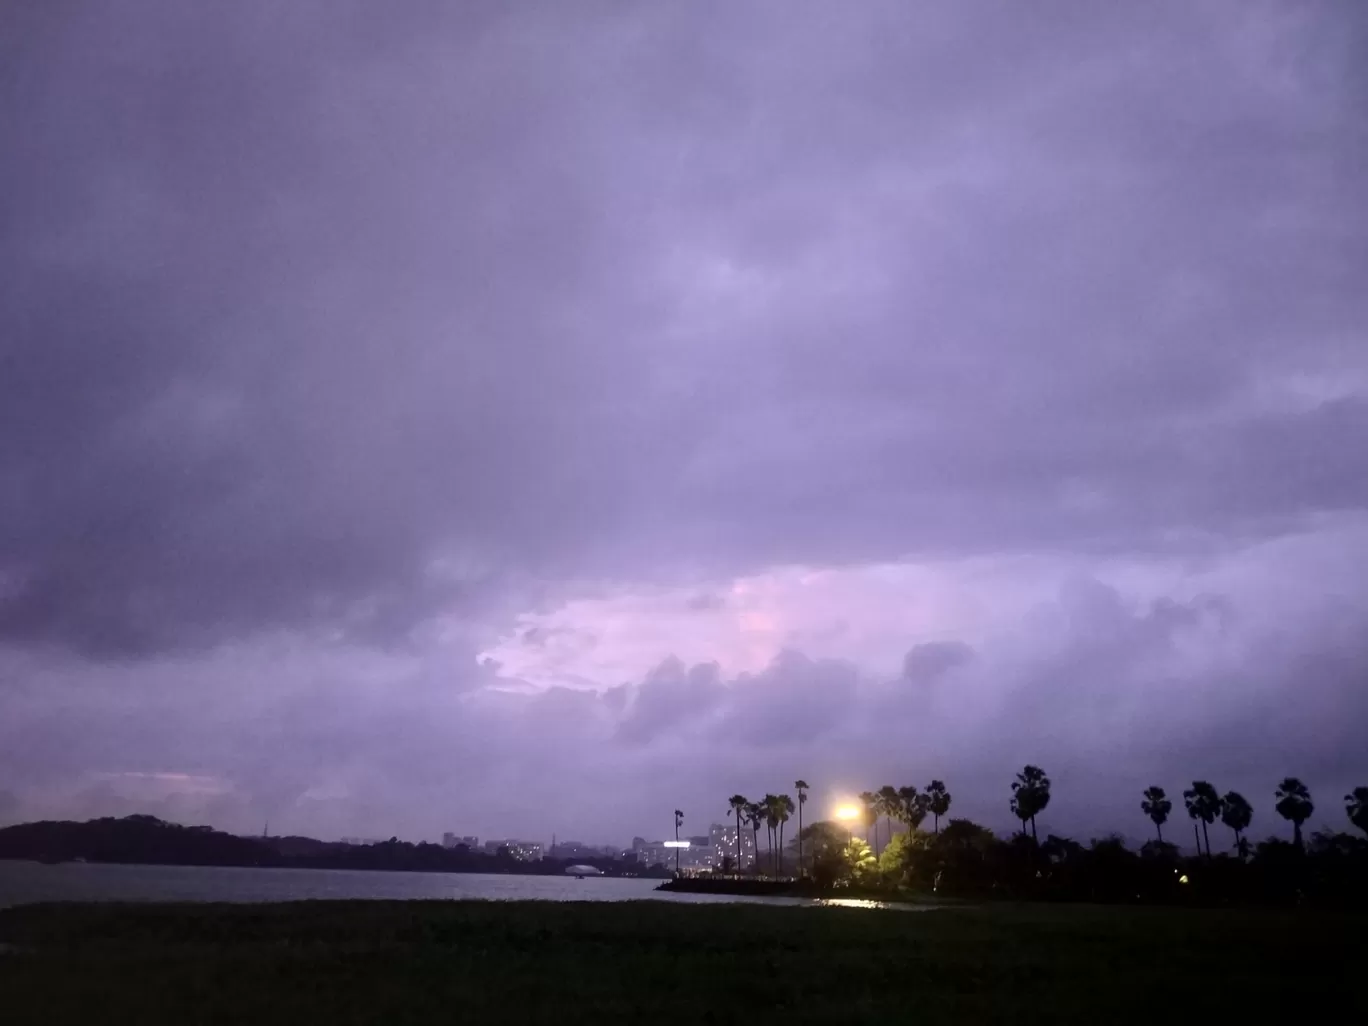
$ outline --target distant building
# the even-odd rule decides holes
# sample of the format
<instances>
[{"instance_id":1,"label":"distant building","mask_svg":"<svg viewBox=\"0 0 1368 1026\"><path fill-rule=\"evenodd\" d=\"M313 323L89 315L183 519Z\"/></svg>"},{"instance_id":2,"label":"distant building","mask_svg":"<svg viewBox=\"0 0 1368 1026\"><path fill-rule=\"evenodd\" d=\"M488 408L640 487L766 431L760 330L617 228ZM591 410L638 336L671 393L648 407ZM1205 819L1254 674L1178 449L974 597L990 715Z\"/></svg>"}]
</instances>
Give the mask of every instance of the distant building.
<instances>
[{"instance_id":1,"label":"distant building","mask_svg":"<svg viewBox=\"0 0 1368 1026\"><path fill-rule=\"evenodd\" d=\"M484 851L488 854L496 856L501 849L506 849L511 857L519 861L531 862L540 860L543 856L543 847L540 843L511 839L487 840L484 845Z\"/></svg>"},{"instance_id":2,"label":"distant building","mask_svg":"<svg viewBox=\"0 0 1368 1026\"><path fill-rule=\"evenodd\" d=\"M648 841L634 846L638 863L645 867L660 865L672 870L677 866L681 873L696 873L713 871L721 866L709 837L682 838L680 842L668 841ZM675 847L676 843L687 846Z\"/></svg>"},{"instance_id":3,"label":"distant building","mask_svg":"<svg viewBox=\"0 0 1368 1026\"><path fill-rule=\"evenodd\" d=\"M621 853L620 849L613 845L592 845L577 841L558 841L551 847L550 857L561 859L575 859L608 857L613 858L619 857Z\"/></svg>"},{"instance_id":4,"label":"distant building","mask_svg":"<svg viewBox=\"0 0 1368 1026\"><path fill-rule=\"evenodd\" d=\"M450 849L463 845L472 850L479 850L479 841L478 837L472 836L460 836L450 832L445 832L442 838L442 847Z\"/></svg>"},{"instance_id":5,"label":"distant building","mask_svg":"<svg viewBox=\"0 0 1368 1026\"><path fill-rule=\"evenodd\" d=\"M736 866L737 854L737 830L735 825L713 824L710 829L709 841L714 857L715 864L720 871L725 859L729 859L733 869L746 870L752 868L756 863L755 834L751 829L743 825L741 833L740 866Z\"/></svg>"}]
</instances>

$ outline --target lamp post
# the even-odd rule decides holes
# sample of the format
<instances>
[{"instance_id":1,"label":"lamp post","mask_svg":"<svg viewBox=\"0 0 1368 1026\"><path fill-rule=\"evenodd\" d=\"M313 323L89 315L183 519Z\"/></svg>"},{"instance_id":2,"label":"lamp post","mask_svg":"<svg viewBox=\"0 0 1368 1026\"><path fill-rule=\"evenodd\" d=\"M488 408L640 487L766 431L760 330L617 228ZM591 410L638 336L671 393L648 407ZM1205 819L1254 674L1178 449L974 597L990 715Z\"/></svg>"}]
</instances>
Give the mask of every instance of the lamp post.
<instances>
[{"instance_id":1,"label":"lamp post","mask_svg":"<svg viewBox=\"0 0 1368 1026\"><path fill-rule=\"evenodd\" d=\"M848 843L853 843L853 825L855 821L861 817L861 810L857 807L853 805L842 805L835 810L835 818L840 821L844 822L847 826L848 832Z\"/></svg>"},{"instance_id":2,"label":"lamp post","mask_svg":"<svg viewBox=\"0 0 1368 1026\"><path fill-rule=\"evenodd\" d=\"M683 820L683 814L681 810L676 809L674 812L675 820L675 841L679 842L679 830ZM675 849L676 863L676 877L680 872L680 857L679 855L680 849L677 842Z\"/></svg>"}]
</instances>

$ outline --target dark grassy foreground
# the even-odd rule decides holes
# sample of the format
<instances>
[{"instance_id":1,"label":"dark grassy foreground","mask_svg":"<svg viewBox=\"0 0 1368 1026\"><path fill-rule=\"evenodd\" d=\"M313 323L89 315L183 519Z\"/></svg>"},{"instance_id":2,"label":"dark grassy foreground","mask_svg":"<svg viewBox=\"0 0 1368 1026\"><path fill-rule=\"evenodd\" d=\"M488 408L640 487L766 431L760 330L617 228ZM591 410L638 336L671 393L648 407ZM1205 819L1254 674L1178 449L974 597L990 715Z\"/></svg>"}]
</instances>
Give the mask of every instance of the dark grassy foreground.
<instances>
[{"instance_id":1,"label":"dark grassy foreground","mask_svg":"<svg viewBox=\"0 0 1368 1026\"><path fill-rule=\"evenodd\" d=\"M17 948L0 955L0 1023L252 1023L583 1022L823 1022L1242 1022L1333 1009L1355 1022L1364 1006L1348 992L1354 977L1364 978L1368 922L1359 917L1275 911L1211 911L1063 906L1000 906L916 912L657 903L314 902L270 905L46 905L0 910L0 940Z\"/></svg>"}]
</instances>

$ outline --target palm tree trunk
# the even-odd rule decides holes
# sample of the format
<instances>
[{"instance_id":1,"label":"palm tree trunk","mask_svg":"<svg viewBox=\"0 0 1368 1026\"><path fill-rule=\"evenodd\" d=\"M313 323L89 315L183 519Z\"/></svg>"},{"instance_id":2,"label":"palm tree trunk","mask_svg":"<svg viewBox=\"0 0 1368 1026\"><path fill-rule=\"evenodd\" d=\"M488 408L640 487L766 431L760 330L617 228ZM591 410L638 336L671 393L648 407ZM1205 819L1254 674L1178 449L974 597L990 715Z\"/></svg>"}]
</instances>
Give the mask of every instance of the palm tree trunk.
<instances>
[{"instance_id":1,"label":"palm tree trunk","mask_svg":"<svg viewBox=\"0 0 1368 1026\"><path fill-rule=\"evenodd\" d=\"M1163 842L1162 833L1162 824L1155 822L1159 842L1162 843Z\"/></svg>"},{"instance_id":2,"label":"palm tree trunk","mask_svg":"<svg viewBox=\"0 0 1368 1026\"><path fill-rule=\"evenodd\" d=\"M1031 829L1033 841L1038 844L1038 839L1036 827L1036 818L1033 814L1030 818Z\"/></svg>"},{"instance_id":3,"label":"palm tree trunk","mask_svg":"<svg viewBox=\"0 0 1368 1026\"><path fill-rule=\"evenodd\" d=\"M737 834L736 841L736 851L737 855L736 870L738 876L742 871L743 866L742 861L741 822L741 815L739 807L736 811Z\"/></svg>"},{"instance_id":4,"label":"palm tree trunk","mask_svg":"<svg viewBox=\"0 0 1368 1026\"><path fill-rule=\"evenodd\" d=\"M938 821L940 816L936 813L933 813L933 825L934 833L938 834L939 830ZM909 832L910 830L910 824L909 826Z\"/></svg>"},{"instance_id":5,"label":"palm tree trunk","mask_svg":"<svg viewBox=\"0 0 1368 1026\"><path fill-rule=\"evenodd\" d=\"M1205 843L1207 857L1210 858L1211 854L1209 842L1209 838L1206 821L1202 819L1202 827L1203 839Z\"/></svg>"},{"instance_id":6,"label":"palm tree trunk","mask_svg":"<svg viewBox=\"0 0 1368 1026\"><path fill-rule=\"evenodd\" d=\"M1294 842L1297 848L1301 849L1303 845L1301 826L1301 822L1293 820L1294 832Z\"/></svg>"},{"instance_id":7,"label":"palm tree trunk","mask_svg":"<svg viewBox=\"0 0 1368 1026\"><path fill-rule=\"evenodd\" d=\"M801 791L800 794L800 801L798 805L798 825L799 829L798 840L798 876L800 880L803 876L803 829Z\"/></svg>"},{"instance_id":8,"label":"palm tree trunk","mask_svg":"<svg viewBox=\"0 0 1368 1026\"><path fill-rule=\"evenodd\" d=\"M779 827L779 856L780 862L779 867L782 875L783 847L784 825L782 820Z\"/></svg>"}]
</instances>

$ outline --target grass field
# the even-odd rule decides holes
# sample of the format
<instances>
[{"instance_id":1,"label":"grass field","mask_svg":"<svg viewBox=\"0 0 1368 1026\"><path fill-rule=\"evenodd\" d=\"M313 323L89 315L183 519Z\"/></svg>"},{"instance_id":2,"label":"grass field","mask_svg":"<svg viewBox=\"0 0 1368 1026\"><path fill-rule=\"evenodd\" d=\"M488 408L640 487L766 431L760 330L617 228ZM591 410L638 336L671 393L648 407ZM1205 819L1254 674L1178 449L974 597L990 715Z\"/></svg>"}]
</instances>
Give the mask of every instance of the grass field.
<instances>
[{"instance_id":1,"label":"grass field","mask_svg":"<svg viewBox=\"0 0 1368 1026\"><path fill-rule=\"evenodd\" d=\"M0 1023L314 1023L555 1022L843 1023L1124 1022L1238 1023L1336 1008L1356 1021L1364 1006L1349 987L1367 977L1368 920L1318 913L1004 905L923 912L659 903L310 902L266 905L46 905L0 911Z\"/></svg>"}]
</instances>

